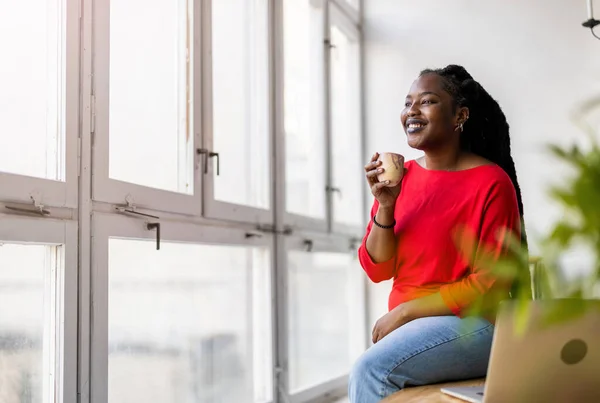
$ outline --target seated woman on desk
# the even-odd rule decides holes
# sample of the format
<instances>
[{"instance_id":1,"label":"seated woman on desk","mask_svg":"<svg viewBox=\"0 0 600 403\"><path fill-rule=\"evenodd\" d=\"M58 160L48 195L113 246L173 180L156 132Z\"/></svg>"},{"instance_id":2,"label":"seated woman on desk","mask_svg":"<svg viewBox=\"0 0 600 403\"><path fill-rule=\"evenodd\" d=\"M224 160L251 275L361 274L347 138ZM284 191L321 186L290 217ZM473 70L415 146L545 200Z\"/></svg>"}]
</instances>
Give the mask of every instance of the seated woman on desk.
<instances>
[{"instance_id":1,"label":"seated woman on desk","mask_svg":"<svg viewBox=\"0 0 600 403\"><path fill-rule=\"evenodd\" d=\"M480 317L465 317L466 310L481 297L498 291L508 298L510 285L494 276L489 268L489 259L496 260L509 253L501 235L511 233L526 242L521 226L523 208L513 160L510 153L509 126L499 105L463 67L452 65L442 69L423 71L410 89L401 118L410 147L424 151L423 158L405 163L405 173L400 184L392 187L376 178L383 172L377 153L365 168L366 176L375 198L366 235L359 250L360 263L373 282L394 279L389 301L389 312L377 321L372 333L374 345L361 356L351 372L349 383L349 395L351 403L374 403L407 386L483 377L486 373L494 328L492 322ZM468 233L477 243L470 262L458 249L456 233L460 227L464 239Z\"/></svg>"}]
</instances>

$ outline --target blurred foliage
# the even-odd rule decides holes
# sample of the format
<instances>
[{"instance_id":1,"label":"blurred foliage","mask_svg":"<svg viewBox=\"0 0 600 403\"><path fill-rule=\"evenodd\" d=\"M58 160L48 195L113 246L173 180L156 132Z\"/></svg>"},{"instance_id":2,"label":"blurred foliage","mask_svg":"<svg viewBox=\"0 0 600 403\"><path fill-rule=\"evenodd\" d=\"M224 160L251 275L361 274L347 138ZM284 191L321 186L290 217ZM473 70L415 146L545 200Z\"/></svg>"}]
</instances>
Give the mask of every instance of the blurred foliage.
<instances>
[{"instance_id":1,"label":"blurred foliage","mask_svg":"<svg viewBox=\"0 0 600 403\"><path fill-rule=\"evenodd\" d=\"M592 134L589 146L583 149L579 146L562 147L555 145L549 147L550 152L557 160L565 165L565 172L572 172L561 185L556 185L550 189L550 197L561 206L563 214L541 241L541 256L532 259L516 237L504 236L511 251L510 257L500 261L490 260L484 262L501 281L506 280L514 284L511 294L516 306L515 324L518 332L524 331L531 316L532 283L529 276L531 267L536 298L546 299L570 299L566 304L549 304L549 309L543 313L544 323L551 324L575 318L585 313L586 306L585 299L600 298L600 146ZM561 258L566 254L573 251L573 247L588 253L593 266L589 272L580 276L564 275L570 270L561 263ZM492 293L480 301L476 301L470 309L469 315L490 316L489 307L495 305L506 296L506 290L502 292ZM459 245L465 256L469 256L472 249Z\"/></svg>"},{"instance_id":2,"label":"blurred foliage","mask_svg":"<svg viewBox=\"0 0 600 403\"><path fill-rule=\"evenodd\" d=\"M600 147L594 137L590 136L591 142L590 150L583 152L576 144L569 149L564 149L557 146L550 146L553 154L573 169L575 173L567 185L551 188L551 196L563 206L564 210L563 218L555 224L545 243L547 251L554 251L554 255L548 257L551 264L555 261L557 252L564 251L576 244L585 245L593 255L594 266L589 278L577 285L571 292L574 296L591 297L594 291L593 287L597 285L600 277Z\"/></svg>"}]
</instances>

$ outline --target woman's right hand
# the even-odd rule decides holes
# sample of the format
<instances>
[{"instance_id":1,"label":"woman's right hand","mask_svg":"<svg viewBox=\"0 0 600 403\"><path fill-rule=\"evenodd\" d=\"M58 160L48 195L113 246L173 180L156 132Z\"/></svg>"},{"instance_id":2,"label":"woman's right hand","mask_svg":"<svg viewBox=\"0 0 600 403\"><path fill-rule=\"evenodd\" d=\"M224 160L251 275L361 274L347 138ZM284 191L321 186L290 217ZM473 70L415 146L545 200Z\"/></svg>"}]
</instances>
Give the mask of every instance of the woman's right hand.
<instances>
[{"instance_id":1,"label":"woman's right hand","mask_svg":"<svg viewBox=\"0 0 600 403\"><path fill-rule=\"evenodd\" d=\"M401 188L401 183L393 187L389 187L389 181L381 182L377 179L379 174L383 173L382 162L378 160L379 158L379 153L375 153L372 157L370 162L365 167L367 181L371 189L372 194L378 202L381 207L394 207Z\"/></svg>"}]
</instances>

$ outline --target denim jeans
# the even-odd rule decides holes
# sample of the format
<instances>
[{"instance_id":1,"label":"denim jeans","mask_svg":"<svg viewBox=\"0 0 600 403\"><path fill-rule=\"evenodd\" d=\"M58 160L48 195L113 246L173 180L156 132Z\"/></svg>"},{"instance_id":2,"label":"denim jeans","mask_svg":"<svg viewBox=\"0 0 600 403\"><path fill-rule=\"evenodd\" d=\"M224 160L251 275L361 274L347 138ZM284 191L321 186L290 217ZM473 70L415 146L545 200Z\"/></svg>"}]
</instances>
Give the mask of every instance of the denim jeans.
<instances>
[{"instance_id":1,"label":"denim jeans","mask_svg":"<svg viewBox=\"0 0 600 403\"><path fill-rule=\"evenodd\" d=\"M351 403L375 403L407 386L413 386L483 377L486 373L490 354L494 327L491 323L484 319L474 317L462 319L455 316L442 316L417 319L395 330L367 350L357 361L350 374L349 383L349 399Z\"/></svg>"}]
</instances>

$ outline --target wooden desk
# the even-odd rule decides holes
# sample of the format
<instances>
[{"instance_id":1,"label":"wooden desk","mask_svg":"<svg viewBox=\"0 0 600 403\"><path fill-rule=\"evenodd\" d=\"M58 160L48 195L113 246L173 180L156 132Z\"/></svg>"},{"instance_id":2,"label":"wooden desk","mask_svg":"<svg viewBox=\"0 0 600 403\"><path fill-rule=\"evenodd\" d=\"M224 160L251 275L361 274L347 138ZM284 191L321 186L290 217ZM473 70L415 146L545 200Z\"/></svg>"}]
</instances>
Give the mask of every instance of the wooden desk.
<instances>
[{"instance_id":1,"label":"wooden desk","mask_svg":"<svg viewBox=\"0 0 600 403\"><path fill-rule=\"evenodd\" d=\"M478 379L466 381L429 385L418 387L413 387L405 389L383 400L382 403L458 403L463 401L444 394L440 391L440 388L450 386L474 386L483 385L485 379Z\"/></svg>"}]
</instances>

